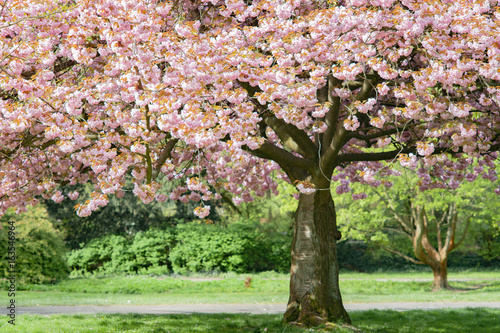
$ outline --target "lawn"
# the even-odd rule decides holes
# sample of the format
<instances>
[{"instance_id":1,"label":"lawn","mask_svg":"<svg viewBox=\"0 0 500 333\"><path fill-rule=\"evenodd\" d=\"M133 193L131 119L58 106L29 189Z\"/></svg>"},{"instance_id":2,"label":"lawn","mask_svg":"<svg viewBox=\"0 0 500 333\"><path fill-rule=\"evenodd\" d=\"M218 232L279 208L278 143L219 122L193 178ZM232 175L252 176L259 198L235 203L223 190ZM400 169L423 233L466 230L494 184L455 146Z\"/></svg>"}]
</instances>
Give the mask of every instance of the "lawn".
<instances>
[{"instance_id":1,"label":"lawn","mask_svg":"<svg viewBox=\"0 0 500 333\"><path fill-rule=\"evenodd\" d=\"M157 277L147 276L84 277L67 279L54 284L36 285L19 285L15 303L19 306L53 305L161 304L219 303L285 303L288 297L289 275L266 272L258 274L221 274L217 276L197 275L189 278L168 276ZM0 323L0 332L55 332L209 332L291 332L308 332L312 331L283 325L281 321L282 315L216 314L169 315L112 314L80 315L52 315L48 316L23 314L16 317L16 327L9 325L5 317ZM411 301L416 302L439 301L497 301L500 297L500 279L497 271L484 272L450 272L450 279L473 279L450 282L458 291L431 292L431 274L423 272L411 273L387 273L365 274L345 272L341 273L341 289L345 303L366 302L398 302ZM500 332L500 309L478 309L439 310L398 312L394 311L352 311L351 317L355 326L363 332L394 333L421 333L473 332L492 333ZM7 291L0 292L0 302L7 304ZM336 332L352 332L351 328L337 327ZM251 287L245 287L245 281L248 276L252 278ZM323 331L327 328L319 327L314 331Z\"/></svg>"},{"instance_id":2,"label":"lawn","mask_svg":"<svg viewBox=\"0 0 500 333\"><path fill-rule=\"evenodd\" d=\"M18 304L22 306L51 305L84 305L139 304L246 303L284 303L288 300L289 275L266 272L258 274L222 274L216 277L199 276L191 279L175 277L129 276L75 278L64 280L56 284L19 286L16 295ZM452 291L431 292L431 281L422 281L418 279L429 279L433 276L429 273L386 273L374 274L342 273L340 285L345 303L376 302L410 302L455 301L496 301L500 299L500 280L498 272L470 272L450 273L450 279L476 279L472 281L450 281L451 285L460 290ZM245 277L252 277L252 282L249 288L245 287ZM0 293L0 301L5 303L6 293Z\"/></svg>"},{"instance_id":3,"label":"lawn","mask_svg":"<svg viewBox=\"0 0 500 333\"><path fill-rule=\"evenodd\" d=\"M157 332L188 333L205 332L216 333L249 332L253 333L270 332L291 333L298 332L325 331L325 328L301 329L283 325L281 321L281 315L218 314L166 315L108 314L106 315L53 315L49 316L33 315L22 315L17 317L15 328L8 324L5 319L0 325L0 331L15 333L19 332L28 333L60 333L72 332L76 333L99 332ZM394 311L376 311L378 310L352 312L351 315L354 325L363 332L384 333L449 333L470 332L493 333L500 332L500 309L480 309L439 310L398 312ZM338 332L353 332L353 330L342 327L335 328L330 326L328 330Z\"/></svg>"}]
</instances>

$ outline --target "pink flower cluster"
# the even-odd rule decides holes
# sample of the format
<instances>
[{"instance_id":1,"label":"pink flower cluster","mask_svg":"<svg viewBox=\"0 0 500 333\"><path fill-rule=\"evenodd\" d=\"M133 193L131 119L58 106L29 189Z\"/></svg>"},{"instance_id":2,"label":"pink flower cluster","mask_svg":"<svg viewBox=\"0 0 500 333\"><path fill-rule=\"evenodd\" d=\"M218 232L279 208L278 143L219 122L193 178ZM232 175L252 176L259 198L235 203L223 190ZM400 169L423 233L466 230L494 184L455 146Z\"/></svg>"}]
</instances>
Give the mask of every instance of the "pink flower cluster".
<instances>
[{"instance_id":1,"label":"pink flower cluster","mask_svg":"<svg viewBox=\"0 0 500 333\"><path fill-rule=\"evenodd\" d=\"M421 171L422 189L475 180L478 176L496 181L495 160L500 141L500 88L494 84L500 80L498 1L436 1L351 0L329 8L309 0L267 0L248 3L240 0L166 1L91 0L82 2L60 1L19 1L0 16L0 214L10 207L34 203L40 195L58 202L64 199L59 184L93 182L97 190L89 202L77 207L83 217L107 203L108 194L122 195L125 176L130 173L135 184L133 192L144 202L167 200L158 179L175 180L183 178L187 182L167 195L174 200L201 202L195 213L202 219L211 212L205 201L219 198L215 191L223 189L232 194L234 203L248 202L268 191L276 192L275 173L289 161L309 174L336 167L333 181L338 181L337 194L350 192L352 183L382 184L378 177L391 172L391 163L385 167L377 160L398 161L403 166ZM316 188L301 180L295 185L301 193L312 193ZM79 194L70 192L69 197L75 201ZM330 165L321 165L328 157Z\"/></svg>"}]
</instances>

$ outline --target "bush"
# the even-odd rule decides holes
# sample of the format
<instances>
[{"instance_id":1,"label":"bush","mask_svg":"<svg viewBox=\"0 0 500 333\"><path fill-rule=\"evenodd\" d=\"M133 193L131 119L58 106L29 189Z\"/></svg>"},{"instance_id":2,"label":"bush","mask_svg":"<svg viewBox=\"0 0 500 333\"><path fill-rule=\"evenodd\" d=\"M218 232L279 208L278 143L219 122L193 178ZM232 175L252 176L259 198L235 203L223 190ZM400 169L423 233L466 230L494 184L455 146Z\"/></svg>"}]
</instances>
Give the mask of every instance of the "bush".
<instances>
[{"instance_id":1,"label":"bush","mask_svg":"<svg viewBox=\"0 0 500 333\"><path fill-rule=\"evenodd\" d=\"M65 257L65 248L61 233L55 229L49 219L47 212L43 206L39 205L35 207L30 207L26 213L16 214L10 210L0 219L0 273L5 277L9 276L8 255L8 250L9 244L8 240L9 222L14 222L16 239L15 243L16 267L16 282L21 284L26 283L41 283L52 282L67 277L69 273L68 266Z\"/></svg>"},{"instance_id":2,"label":"bush","mask_svg":"<svg viewBox=\"0 0 500 333\"><path fill-rule=\"evenodd\" d=\"M170 250L175 240L174 234L168 230L163 230L153 229L144 232L140 232L135 235L133 242L128 251L129 251L133 258L128 264L128 271L136 271L152 270L157 267L164 266L169 267L170 265L169 256Z\"/></svg>"},{"instance_id":3,"label":"bush","mask_svg":"<svg viewBox=\"0 0 500 333\"><path fill-rule=\"evenodd\" d=\"M82 249L70 251L68 255L68 263L72 270L86 272L105 271L110 273L123 270L122 265L131 259L128 250L131 242L124 237L116 235L111 235L93 240Z\"/></svg>"},{"instance_id":4,"label":"bush","mask_svg":"<svg viewBox=\"0 0 500 333\"><path fill-rule=\"evenodd\" d=\"M209 271L216 270L224 272L230 271L239 273L257 271L275 270L281 272L287 272L290 267L290 251L291 237L286 235L262 233L255 225L234 223L224 227L217 225L209 225L197 223L189 223L177 226L177 244L170 254L170 258L174 272L184 274L188 272Z\"/></svg>"},{"instance_id":5,"label":"bush","mask_svg":"<svg viewBox=\"0 0 500 333\"><path fill-rule=\"evenodd\" d=\"M267 235L266 243L269 247L267 254L268 266L262 269L262 271L271 270L281 273L289 273L291 265L291 246L293 234L291 231L286 233L274 233Z\"/></svg>"},{"instance_id":6,"label":"bush","mask_svg":"<svg viewBox=\"0 0 500 333\"><path fill-rule=\"evenodd\" d=\"M152 229L147 231L137 233L132 240L122 236L110 235L97 239L93 240L83 248L78 250L72 250L68 255L68 264L75 273L131 273L153 271L158 271L157 267L169 265L168 255L174 241L174 235L169 231L156 229Z\"/></svg>"},{"instance_id":7,"label":"bush","mask_svg":"<svg viewBox=\"0 0 500 333\"><path fill-rule=\"evenodd\" d=\"M178 224L175 229L167 230L152 229L148 231L138 233L131 239L114 235L93 240L82 249L71 251L68 255L68 263L75 274L102 273L108 274L121 273L156 274L166 274L171 269L176 273L184 274L190 272L208 271L235 272L239 273L248 272L256 272L274 270L278 272L288 272L290 268L290 255L291 235L274 232L264 232L259 225L250 223L246 224L233 223L226 227L199 223Z\"/></svg>"}]
</instances>

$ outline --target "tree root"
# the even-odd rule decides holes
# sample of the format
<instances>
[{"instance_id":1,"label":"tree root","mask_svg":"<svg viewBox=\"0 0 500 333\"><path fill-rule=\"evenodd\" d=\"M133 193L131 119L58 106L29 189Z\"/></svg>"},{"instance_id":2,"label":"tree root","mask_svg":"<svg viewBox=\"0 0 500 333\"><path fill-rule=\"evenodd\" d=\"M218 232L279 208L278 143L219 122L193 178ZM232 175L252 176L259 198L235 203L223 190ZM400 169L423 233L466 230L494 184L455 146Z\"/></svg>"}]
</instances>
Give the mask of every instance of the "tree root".
<instances>
[{"instance_id":1,"label":"tree root","mask_svg":"<svg viewBox=\"0 0 500 333\"><path fill-rule=\"evenodd\" d=\"M314 328L315 331L334 331L338 329L340 327L345 328L353 332L360 333L364 333L364 331L356 327L349 324L338 324L326 321L323 318L323 323L319 325L315 326L308 326L301 322L290 322L289 325L302 328Z\"/></svg>"}]
</instances>

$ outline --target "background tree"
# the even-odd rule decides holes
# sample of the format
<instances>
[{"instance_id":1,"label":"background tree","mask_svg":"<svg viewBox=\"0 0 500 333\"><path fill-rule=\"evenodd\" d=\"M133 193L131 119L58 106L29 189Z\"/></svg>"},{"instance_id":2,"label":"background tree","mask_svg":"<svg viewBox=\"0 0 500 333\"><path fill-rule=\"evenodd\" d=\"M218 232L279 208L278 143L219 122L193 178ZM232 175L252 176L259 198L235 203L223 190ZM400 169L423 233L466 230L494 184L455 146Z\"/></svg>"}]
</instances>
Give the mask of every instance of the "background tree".
<instances>
[{"instance_id":1,"label":"background tree","mask_svg":"<svg viewBox=\"0 0 500 333\"><path fill-rule=\"evenodd\" d=\"M480 179L469 184L465 183L455 189L434 189L423 192L419 191L420 180L414 171L403 169L401 175L390 178L392 186L388 189L384 187L365 187L367 199L363 200L353 200L359 197L343 195L339 202L339 221L346 238L363 240L375 244L392 253L402 257L416 264L423 264L430 267L434 275L433 290L451 289L447 279L447 270L449 255L466 241L470 247L475 246L478 233L496 223L500 217L498 199L494 191L495 185L488 180ZM410 243L400 243L398 235L408 239ZM407 246L411 244L413 256L408 256Z\"/></svg>"},{"instance_id":2,"label":"background tree","mask_svg":"<svg viewBox=\"0 0 500 333\"><path fill-rule=\"evenodd\" d=\"M331 179L342 179L335 193L349 192L351 182L374 183L373 173L391 174L379 161L399 161L403 166L414 167L421 161L423 186L445 187L480 174L495 178L494 164L499 146L499 43L498 1L420 1L366 0L327 2L266 0L255 2L226 0L202 1L36 1L4 3L0 20L0 88L2 96L0 126L0 213L9 207L36 203L38 194L60 203L64 198L59 186L93 181L96 189L89 201L76 207L80 216L86 216L109 202L110 195L122 196L126 173L134 178L134 193L146 203L166 200L160 180L172 181L186 175L187 182L170 193L170 199L202 201L195 211L202 218L209 214L208 200L221 198L213 189L223 189L233 194L233 202L251 201L253 195L261 196L277 187L269 174L278 169L300 192L292 245L290 300L283 320L312 326L328 320L350 320L342 304L338 281L336 241L341 236L337 229L334 203L330 191ZM480 169L467 170L477 159ZM429 181L429 173L439 182Z\"/></svg>"},{"instance_id":3,"label":"background tree","mask_svg":"<svg viewBox=\"0 0 500 333\"><path fill-rule=\"evenodd\" d=\"M15 244L15 258L16 283L52 283L68 276L69 270L65 255L66 249L60 232L53 227L50 219L45 208L41 205L29 208L27 212L17 215L13 209L8 210L0 219L0 275L3 279L11 276L12 269L9 266L8 252L9 242L8 227L13 225L15 228L16 239Z\"/></svg>"}]
</instances>

